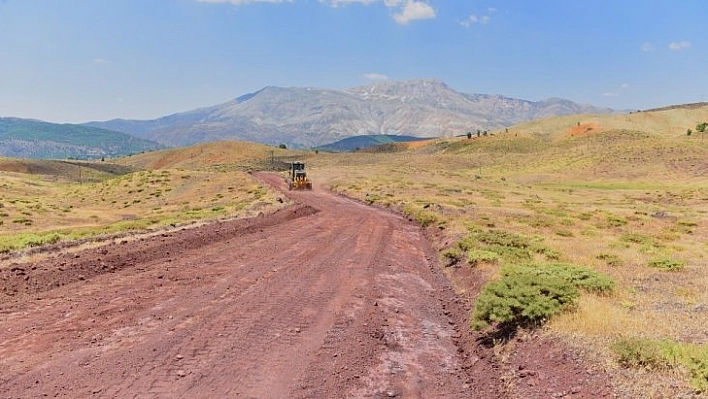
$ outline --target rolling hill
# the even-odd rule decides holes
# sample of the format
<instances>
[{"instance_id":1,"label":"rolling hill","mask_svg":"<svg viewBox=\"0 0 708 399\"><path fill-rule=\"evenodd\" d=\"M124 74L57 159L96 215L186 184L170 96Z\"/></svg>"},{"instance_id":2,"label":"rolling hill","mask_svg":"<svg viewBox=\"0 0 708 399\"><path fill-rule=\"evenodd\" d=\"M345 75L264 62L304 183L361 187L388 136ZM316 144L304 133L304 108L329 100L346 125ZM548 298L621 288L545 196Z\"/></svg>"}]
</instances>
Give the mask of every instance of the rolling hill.
<instances>
[{"instance_id":1,"label":"rolling hill","mask_svg":"<svg viewBox=\"0 0 708 399\"><path fill-rule=\"evenodd\" d=\"M404 82L383 82L342 91L313 88L297 88L267 87L259 91L247 94L222 104L143 121L118 119L104 122L91 122L86 125L120 131L171 146L182 146L202 142L226 140L243 140L275 145L282 143L294 148L308 148L322 145L353 136L378 134L407 135L418 137L434 137L460 135L468 131L496 129L543 117L583 113L602 114L615 112L612 110L577 104L563 99L548 99L535 102L494 95L459 93L438 80L412 80Z\"/></svg>"},{"instance_id":2,"label":"rolling hill","mask_svg":"<svg viewBox=\"0 0 708 399\"><path fill-rule=\"evenodd\" d=\"M378 146L384 144L400 143L429 140L426 138L422 138L410 136L398 135L390 135L381 134L377 135L369 135L355 136L343 139L336 142L317 147L315 148L318 150L340 152L356 151L357 150Z\"/></svg>"},{"instance_id":3,"label":"rolling hill","mask_svg":"<svg viewBox=\"0 0 708 399\"><path fill-rule=\"evenodd\" d=\"M86 159L125 155L163 148L160 144L123 133L95 127L72 124L58 124L26 119L12 118L0 118L0 156L22 158L60 159L65 158L73 158Z\"/></svg>"}]
</instances>

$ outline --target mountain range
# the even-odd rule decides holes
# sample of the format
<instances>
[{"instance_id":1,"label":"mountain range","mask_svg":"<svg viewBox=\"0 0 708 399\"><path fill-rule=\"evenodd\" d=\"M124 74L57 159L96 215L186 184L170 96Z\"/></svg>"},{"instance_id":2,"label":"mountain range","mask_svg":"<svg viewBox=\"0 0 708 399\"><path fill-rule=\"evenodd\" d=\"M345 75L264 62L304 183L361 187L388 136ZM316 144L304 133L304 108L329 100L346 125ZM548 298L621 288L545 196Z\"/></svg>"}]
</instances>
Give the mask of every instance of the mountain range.
<instances>
[{"instance_id":1,"label":"mountain range","mask_svg":"<svg viewBox=\"0 0 708 399\"><path fill-rule=\"evenodd\" d=\"M73 124L58 124L28 119L12 118L0 118L0 156L19 158L52 158L56 159L75 158L81 159L96 158L126 155L164 148L164 146L155 142L135 137L129 134L89 126Z\"/></svg>"},{"instance_id":2,"label":"mountain range","mask_svg":"<svg viewBox=\"0 0 708 399\"><path fill-rule=\"evenodd\" d=\"M501 129L521 122L547 117L576 114L604 114L617 112L611 109L578 104L568 100L553 98L537 101L529 101L496 95L459 93L438 80L419 79L401 82L386 81L341 91L328 89L291 87L266 87L256 92L247 94L222 104L179 113L152 120L132 120L118 119L100 122L90 122L85 125L122 132L170 146L184 146L202 142L226 140L244 140L274 145L283 144L296 148L312 148L354 136L377 134L402 135L418 137L433 137L459 135L469 131Z\"/></svg>"}]
</instances>

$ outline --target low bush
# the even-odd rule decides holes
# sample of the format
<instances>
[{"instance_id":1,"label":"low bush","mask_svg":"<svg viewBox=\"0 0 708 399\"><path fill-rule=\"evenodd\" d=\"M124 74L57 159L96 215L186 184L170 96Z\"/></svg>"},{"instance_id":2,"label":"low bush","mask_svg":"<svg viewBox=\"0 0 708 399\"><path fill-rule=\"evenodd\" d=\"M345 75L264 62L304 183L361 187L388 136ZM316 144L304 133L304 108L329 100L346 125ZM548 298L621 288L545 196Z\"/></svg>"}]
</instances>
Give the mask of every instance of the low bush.
<instances>
[{"instance_id":1,"label":"low bush","mask_svg":"<svg viewBox=\"0 0 708 399\"><path fill-rule=\"evenodd\" d=\"M614 281L609 277L586 268L568 264L553 263L549 264L528 264L502 267L501 278L486 285L477 299L472 319L472 327L479 330L494 324L504 329L522 326L533 326L541 324L555 314L573 306L579 294L579 289L596 293L604 293L612 291L614 287Z\"/></svg>"},{"instance_id":2,"label":"low bush","mask_svg":"<svg viewBox=\"0 0 708 399\"><path fill-rule=\"evenodd\" d=\"M684 368L689 371L693 387L700 392L708 391L708 346L682 343L669 340L652 340L636 338L626 338L617 341L612 345L612 349L615 353L620 364L626 367L656 369L654 370Z\"/></svg>"},{"instance_id":3,"label":"low bush","mask_svg":"<svg viewBox=\"0 0 708 399\"><path fill-rule=\"evenodd\" d=\"M572 285L560 278L550 278L540 279L528 274L517 274L501 278L486 285L476 302L472 320L472 328L479 330L494 324L505 326L530 326L539 324L564 309L574 304L579 292Z\"/></svg>"},{"instance_id":4,"label":"low bush","mask_svg":"<svg viewBox=\"0 0 708 399\"><path fill-rule=\"evenodd\" d=\"M623 263L619 256L618 256L614 254L602 253L595 257L599 260L605 261L608 266L615 266L615 267L624 265L623 264Z\"/></svg>"},{"instance_id":5,"label":"low bush","mask_svg":"<svg viewBox=\"0 0 708 399\"><path fill-rule=\"evenodd\" d=\"M452 266L464 257L464 253L459 246L455 245L455 246L448 248L441 252L441 256L443 263L446 267Z\"/></svg>"},{"instance_id":6,"label":"low bush","mask_svg":"<svg viewBox=\"0 0 708 399\"><path fill-rule=\"evenodd\" d=\"M668 271L678 271L684 268L686 262L670 259L665 259L658 259L652 260L648 262L648 266L654 268L661 270Z\"/></svg>"},{"instance_id":7,"label":"low bush","mask_svg":"<svg viewBox=\"0 0 708 399\"><path fill-rule=\"evenodd\" d=\"M468 258L468 263L474 266L482 262L489 263L497 263L502 258L495 252L477 249L473 249L469 251Z\"/></svg>"}]
</instances>

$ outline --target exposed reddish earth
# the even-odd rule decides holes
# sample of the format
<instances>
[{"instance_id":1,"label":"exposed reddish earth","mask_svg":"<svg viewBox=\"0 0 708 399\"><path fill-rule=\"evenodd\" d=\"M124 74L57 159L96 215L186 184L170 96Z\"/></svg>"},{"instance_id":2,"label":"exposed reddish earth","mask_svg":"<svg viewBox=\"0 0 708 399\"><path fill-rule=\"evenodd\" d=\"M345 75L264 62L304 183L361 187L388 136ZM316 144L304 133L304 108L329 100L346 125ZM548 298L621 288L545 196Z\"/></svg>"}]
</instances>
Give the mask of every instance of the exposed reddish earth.
<instances>
[{"instance_id":1,"label":"exposed reddish earth","mask_svg":"<svg viewBox=\"0 0 708 399\"><path fill-rule=\"evenodd\" d=\"M169 232L147 239L123 241L76 253L63 251L33 264L14 264L0 268L0 398L59 397L173 398L177 397L312 398L357 397L457 398L500 398L518 393L522 397L548 397L548 390L511 389L502 377L509 371L499 369L490 349L478 344L468 327L469 298L458 297L437 265L437 256L419 227L392 213L370 207L317 188L313 191L288 193L298 204L269 215ZM592 397L593 385L564 381L555 393L567 388L567 397ZM265 174L258 177L282 190L281 177ZM519 360L532 368L533 358Z\"/></svg>"}]
</instances>

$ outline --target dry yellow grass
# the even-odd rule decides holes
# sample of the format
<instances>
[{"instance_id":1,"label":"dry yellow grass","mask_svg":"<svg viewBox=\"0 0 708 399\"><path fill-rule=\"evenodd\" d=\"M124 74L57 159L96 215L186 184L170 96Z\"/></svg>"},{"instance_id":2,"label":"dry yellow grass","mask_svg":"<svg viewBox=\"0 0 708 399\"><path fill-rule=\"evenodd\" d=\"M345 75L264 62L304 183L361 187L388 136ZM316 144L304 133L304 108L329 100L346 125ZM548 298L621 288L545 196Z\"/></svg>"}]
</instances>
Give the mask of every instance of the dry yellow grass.
<instances>
[{"instance_id":1,"label":"dry yellow grass","mask_svg":"<svg viewBox=\"0 0 708 399\"><path fill-rule=\"evenodd\" d=\"M144 154L119 160L121 175L102 172L96 170L111 170L111 164L86 162L69 164L57 161L29 161L7 160L0 162L0 186L4 188L0 198L0 250L5 251L61 240L70 240L98 234L107 234L128 230L145 230L200 220L254 215L259 212L266 212L282 205L276 201L277 194L253 180L246 171L268 162L272 156L288 156L288 152L250 143L215 143L176 150L170 150ZM32 171L39 171L44 173L27 174Z\"/></svg>"},{"instance_id":2,"label":"dry yellow grass","mask_svg":"<svg viewBox=\"0 0 708 399\"><path fill-rule=\"evenodd\" d=\"M468 227L501 230L542 240L544 245L556 251L560 261L589 267L612 276L617 283L615 294L605 297L583 296L575 311L552 319L547 330L574 343L588 344L611 363L609 345L618 337L637 336L708 345L708 264L708 143L698 133L688 137L685 130L708 118L708 107L608 116L571 116L527 123L487 137L443 139L409 146L407 151L391 153L328 154L300 153L245 143L216 143L129 157L119 161L121 165L143 170L116 176L96 171L91 183L79 184L75 176L31 175L20 169L0 173L0 185L5 189L0 197L0 239L26 232L90 230L99 231L106 226L143 220L142 226L184 220L246 215L277 206L275 194L252 180L247 171L268 168L272 159L300 158L308 162L308 173L315 183L375 205L393 208L443 233L438 246L447 248L468 234ZM661 379L629 371L627 379L642 378L643 392L667 392ZM648 267L651 262L669 259L686 266L681 270L670 272ZM486 275L494 276L497 266L484 265Z\"/></svg>"},{"instance_id":3,"label":"dry yellow grass","mask_svg":"<svg viewBox=\"0 0 708 399\"><path fill-rule=\"evenodd\" d=\"M434 220L431 227L444 230L440 246L450 246L465 235L469 225L542 238L545 244L559 252L561 261L590 267L613 277L617 284L616 292L608 297L583 296L575 311L550 320L548 331L572 342L591 343L596 353L611 357L609 347L618 337L642 337L708 345L708 263L708 143L698 134L687 136L685 130L708 118L708 107L608 116L575 116L549 119L516 126L488 137L443 139L399 153L321 155L310 160L312 178L346 194L380 206L426 214L421 217ZM650 374L642 376L645 392L671 393L659 377L654 385ZM680 271L663 271L648 266L654 261L670 260L686 266Z\"/></svg>"}]
</instances>

